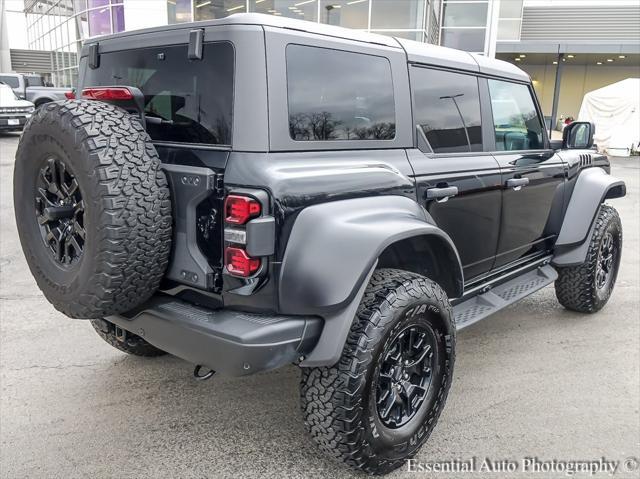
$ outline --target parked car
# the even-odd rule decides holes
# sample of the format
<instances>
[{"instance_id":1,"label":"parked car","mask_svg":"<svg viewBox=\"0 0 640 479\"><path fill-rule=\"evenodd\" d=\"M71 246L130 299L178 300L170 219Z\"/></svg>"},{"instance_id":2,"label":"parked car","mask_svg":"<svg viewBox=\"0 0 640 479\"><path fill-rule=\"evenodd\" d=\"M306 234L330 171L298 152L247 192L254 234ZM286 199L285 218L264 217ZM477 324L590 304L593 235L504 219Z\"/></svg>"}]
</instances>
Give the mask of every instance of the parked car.
<instances>
[{"instance_id":1,"label":"parked car","mask_svg":"<svg viewBox=\"0 0 640 479\"><path fill-rule=\"evenodd\" d=\"M28 100L38 107L48 102L76 98L72 88L57 88L49 86L44 86L42 78L36 75L28 75L16 73L0 73L0 81L10 86L19 98Z\"/></svg>"},{"instance_id":2,"label":"parked car","mask_svg":"<svg viewBox=\"0 0 640 479\"><path fill-rule=\"evenodd\" d=\"M351 466L369 473L385 473L401 466L429 437L445 405L453 377L457 332L552 283L560 304L573 311L593 314L605 306L614 287L622 250L622 226L616 210L604 202L625 195L625 183L611 176L608 159L592 150L593 125L577 121L565 128L563 141L550 142L529 76L512 64L468 53L405 40L272 16L244 14L211 21L168 26L87 40L80 55L80 99L43 106L29 123L17 152L14 182L15 211L21 242L29 267L44 295L57 309L72 318L89 318L98 335L117 349L137 356L175 355L195 364L194 376L207 380L216 372L241 376L294 363L301 368L300 401L307 429L323 451Z\"/></svg>"},{"instance_id":3,"label":"parked car","mask_svg":"<svg viewBox=\"0 0 640 479\"><path fill-rule=\"evenodd\" d=\"M25 124L35 110L33 103L18 98L10 87L4 83L0 83L0 131L18 131L22 130Z\"/></svg>"}]
</instances>

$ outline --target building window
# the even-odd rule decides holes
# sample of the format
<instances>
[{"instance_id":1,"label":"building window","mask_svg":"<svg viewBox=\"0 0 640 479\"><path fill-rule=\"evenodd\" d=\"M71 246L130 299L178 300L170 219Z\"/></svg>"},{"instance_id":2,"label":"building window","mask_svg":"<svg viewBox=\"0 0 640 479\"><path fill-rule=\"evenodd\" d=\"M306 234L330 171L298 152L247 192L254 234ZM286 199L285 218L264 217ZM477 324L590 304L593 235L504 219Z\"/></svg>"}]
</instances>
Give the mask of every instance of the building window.
<instances>
[{"instance_id":1,"label":"building window","mask_svg":"<svg viewBox=\"0 0 640 479\"><path fill-rule=\"evenodd\" d=\"M318 0L249 0L249 11L259 13L269 14L277 16L281 16L316 22L318 21Z\"/></svg>"},{"instance_id":2,"label":"building window","mask_svg":"<svg viewBox=\"0 0 640 479\"><path fill-rule=\"evenodd\" d=\"M441 45L471 52L484 52L488 19L488 9L489 5L487 0L444 0L442 10Z\"/></svg>"},{"instance_id":3,"label":"building window","mask_svg":"<svg viewBox=\"0 0 640 479\"><path fill-rule=\"evenodd\" d=\"M299 141L356 140L392 140L395 136L395 108L390 64L387 58L337 50L297 45L289 45L286 50L289 126L291 138Z\"/></svg>"},{"instance_id":4,"label":"building window","mask_svg":"<svg viewBox=\"0 0 640 479\"><path fill-rule=\"evenodd\" d=\"M424 29L425 0L372 0L371 9L371 29Z\"/></svg>"},{"instance_id":5,"label":"building window","mask_svg":"<svg viewBox=\"0 0 640 479\"><path fill-rule=\"evenodd\" d=\"M504 1L500 3L498 26L497 40L510 41L519 41L521 28L523 7L523 0L512 0L508 1Z\"/></svg>"},{"instance_id":6,"label":"building window","mask_svg":"<svg viewBox=\"0 0 640 479\"><path fill-rule=\"evenodd\" d=\"M320 7L321 23L357 29L368 29L369 5L369 0L320 0Z\"/></svg>"},{"instance_id":7,"label":"building window","mask_svg":"<svg viewBox=\"0 0 640 479\"><path fill-rule=\"evenodd\" d=\"M167 0L168 16L168 24L189 22L192 21L192 0Z\"/></svg>"},{"instance_id":8,"label":"building window","mask_svg":"<svg viewBox=\"0 0 640 479\"><path fill-rule=\"evenodd\" d=\"M471 75L430 69L421 67L412 67L411 72L411 82L414 106L415 122L422 130L434 153L445 153L483 151L478 79Z\"/></svg>"},{"instance_id":9,"label":"building window","mask_svg":"<svg viewBox=\"0 0 640 479\"><path fill-rule=\"evenodd\" d=\"M246 0L194 0L194 17L195 21L223 18L234 13L246 13Z\"/></svg>"},{"instance_id":10,"label":"building window","mask_svg":"<svg viewBox=\"0 0 640 479\"><path fill-rule=\"evenodd\" d=\"M488 4L479 2L473 3L451 3L449 2L444 5L444 18L443 27L486 27Z\"/></svg>"}]
</instances>

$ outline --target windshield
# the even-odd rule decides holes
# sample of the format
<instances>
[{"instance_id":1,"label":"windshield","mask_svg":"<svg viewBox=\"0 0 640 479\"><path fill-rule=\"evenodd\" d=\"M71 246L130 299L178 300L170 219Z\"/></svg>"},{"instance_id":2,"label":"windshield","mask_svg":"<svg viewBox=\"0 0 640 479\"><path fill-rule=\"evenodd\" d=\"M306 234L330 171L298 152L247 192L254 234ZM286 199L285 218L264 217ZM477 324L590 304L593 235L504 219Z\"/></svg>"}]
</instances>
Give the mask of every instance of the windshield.
<instances>
[{"instance_id":1,"label":"windshield","mask_svg":"<svg viewBox=\"0 0 640 479\"><path fill-rule=\"evenodd\" d=\"M19 88L19 82L18 78L14 76L4 75L0 75L0 82L10 86L12 88Z\"/></svg>"},{"instance_id":2,"label":"windshield","mask_svg":"<svg viewBox=\"0 0 640 479\"><path fill-rule=\"evenodd\" d=\"M0 84L0 104L12 103L18 99L14 92L8 85L4 84Z\"/></svg>"},{"instance_id":3,"label":"windshield","mask_svg":"<svg viewBox=\"0 0 640 479\"><path fill-rule=\"evenodd\" d=\"M101 54L99 68L84 68L83 87L125 85L139 88L145 96L145 114L147 118L147 129L152 139L157 141L231 145L233 88L234 50L229 42L204 43L202 61L192 61L188 59L186 45L130 50Z\"/></svg>"}]
</instances>

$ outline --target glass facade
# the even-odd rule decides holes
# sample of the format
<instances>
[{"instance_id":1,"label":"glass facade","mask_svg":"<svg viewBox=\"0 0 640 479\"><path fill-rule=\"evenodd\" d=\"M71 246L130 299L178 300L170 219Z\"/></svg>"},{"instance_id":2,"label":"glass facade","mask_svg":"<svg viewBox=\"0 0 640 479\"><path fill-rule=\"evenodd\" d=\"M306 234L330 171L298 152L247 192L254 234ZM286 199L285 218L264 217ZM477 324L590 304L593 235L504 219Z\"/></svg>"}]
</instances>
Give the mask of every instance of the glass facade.
<instances>
[{"instance_id":1,"label":"glass facade","mask_svg":"<svg viewBox=\"0 0 640 479\"><path fill-rule=\"evenodd\" d=\"M77 84L77 55L80 50L82 40L90 37L118 32L125 30L124 5L125 0L25 0L25 13L27 20L27 38L31 49L51 51L52 81L55 86L73 86Z\"/></svg>"},{"instance_id":2,"label":"glass facade","mask_svg":"<svg viewBox=\"0 0 640 479\"><path fill-rule=\"evenodd\" d=\"M84 39L146 26L144 21L144 10L148 8L156 23L149 26L165 23L171 24L221 18L237 13L254 12L304 20L389 35L423 42L438 43L441 38L447 38L451 36L440 29L440 14L443 7L452 0L210 0L148 0L144 3L140 0L24 0L27 20L29 46L34 50L52 50L53 66L52 77L56 86L74 86L77 82L77 55ZM163 20L158 24L158 12Z\"/></svg>"},{"instance_id":3,"label":"glass facade","mask_svg":"<svg viewBox=\"0 0 640 479\"><path fill-rule=\"evenodd\" d=\"M439 38L440 0L167 0L168 23L175 23L222 18L235 13L251 12L275 15L395 36L420 41Z\"/></svg>"},{"instance_id":4,"label":"glass facade","mask_svg":"<svg viewBox=\"0 0 640 479\"><path fill-rule=\"evenodd\" d=\"M489 11L489 0L443 0L442 5L441 40L441 45L449 47L477 53L484 53L486 50L487 30Z\"/></svg>"},{"instance_id":5,"label":"glass facade","mask_svg":"<svg viewBox=\"0 0 640 479\"><path fill-rule=\"evenodd\" d=\"M519 41L522 21L523 9L523 0L512 0L504 1L500 2L497 40L510 41Z\"/></svg>"}]
</instances>

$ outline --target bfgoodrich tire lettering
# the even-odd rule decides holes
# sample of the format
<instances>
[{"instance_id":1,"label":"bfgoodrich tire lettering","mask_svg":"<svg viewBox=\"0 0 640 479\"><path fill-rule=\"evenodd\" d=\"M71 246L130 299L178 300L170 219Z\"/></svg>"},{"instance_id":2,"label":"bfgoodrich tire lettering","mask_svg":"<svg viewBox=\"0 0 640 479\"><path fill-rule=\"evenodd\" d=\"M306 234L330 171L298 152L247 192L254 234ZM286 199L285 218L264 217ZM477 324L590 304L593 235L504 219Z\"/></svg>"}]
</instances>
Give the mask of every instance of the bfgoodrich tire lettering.
<instances>
[{"instance_id":1,"label":"bfgoodrich tire lettering","mask_svg":"<svg viewBox=\"0 0 640 479\"><path fill-rule=\"evenodd\" d=\"M602 205L598 214L585 261L580 265L569 267L558 268L558 278L555 283L556 295L559 301L565 308L582 313L593 313L602 309L609 299L613 290L617 276L622 250L622 226L618 213L613 207ZM611 259L609 275L605 284L599 284L598 278L603 248L610 240L614 253Z\"/></svg>"},{"instance_id":2,"label":"bfgoodrich tire lettering","mask_svg":"<svg viewBox=\"0 0 640 479\"><path fill-rule=\"evenodd\" d=\"M14 202L19 236L29 267L45 297L60 311L69 316L79 318L98 318L127 311L148 299L157 289L168 263L171 237L171 215L168 185L157 154L139 120L118 107L97 101L77 100L49 103L38 109L26 126L17 151L14 178ZM57 260L45 242L38 222L34 203L41 194L35 185L43 167L51 158L63 164L76 180L84 203L83 223L86 233L82 254L77 261L66 264Z\"/></svg>"},{"instance_id":3,"label":"bfgoodrich tire lettering","mask_svg":"<svg viewBox=\"0 0 640 479\"><path fill-rule=\"evenodd\" d=\"M381 269L374 273L355 318L339 362L332 367L303 368L301 384L301 405L307 430L323 451L354 468L373 474L383 474L402 466L407 458L411 458L429 437L444 406L451 383L455 354L455 329L453 325L451 307L444 291L433 281L415 274L391 269ZM428 397L410 421L398 428L386 427L381 420L376 406L376 385L385 352L400 332L417 324L433 331L437 340L437 351L434 370Z\"/></svg>"}]
</instances>

